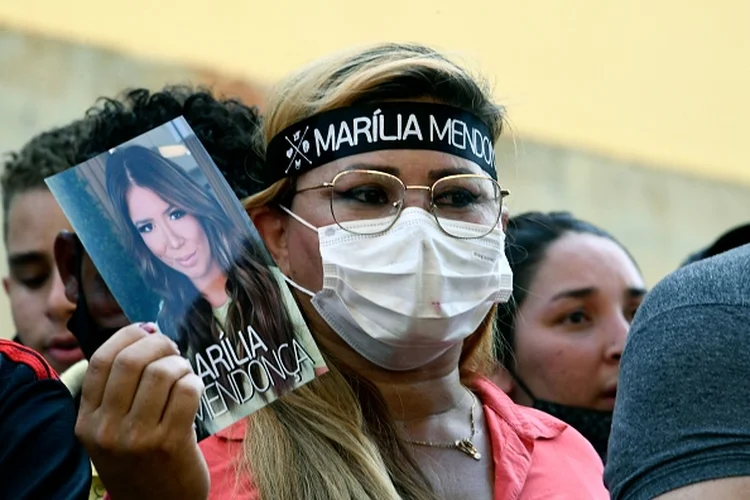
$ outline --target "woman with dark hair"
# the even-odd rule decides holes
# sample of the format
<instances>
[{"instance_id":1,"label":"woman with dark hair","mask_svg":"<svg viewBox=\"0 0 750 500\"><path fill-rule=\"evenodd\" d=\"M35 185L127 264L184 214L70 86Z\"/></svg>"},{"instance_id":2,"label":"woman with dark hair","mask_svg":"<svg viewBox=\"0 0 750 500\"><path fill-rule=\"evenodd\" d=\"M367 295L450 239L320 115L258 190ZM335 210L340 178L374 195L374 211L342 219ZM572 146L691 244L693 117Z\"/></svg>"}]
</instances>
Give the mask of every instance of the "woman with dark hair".
<instances>
[{"instance_id":1,"label":"woman with dark hair","mask_svg":"<svg viewBox=\"0 0 750 500\"><path fill-rule=\"evenodd\" d=\"M133 253L142 273L165 301L159 317L168 321L164 326L174 327L176 318L184 317L185 308L190 308L200 294L214 310L224 306L229 298L226 288L227 274L241 250L232 234L231 221L214 198L197 184L186 172L158 153L142 146L129 146L114 153L108 158L106 173L107 188L115 208L129 250ZM168 334L174 328L165 328Z\"/></svg>"},{"instance_id":2,"label":"woman with dark hair","mask_svg":"<svg viewBox=\"0 0 750 500\"><path fill-rule=\"evenodd\" d=\"M502 367L494 376L494 380L518 403L534 407L559 418L578 430L589 440L600 455L605 459L616 392L620 358L629 326L645 292L644 282L635 261L623 246L604 230L564 212L531 212L512 217L508 223L506 251L514 276L512 299L498 307L495 353Z\"/></svg>"},{"instance_id":3,"label":"woman with dark hair","mask_svg":"<svg viewBox=\"0 0 750 500\"><path fill-rule=\"evenodd\" d=\"M117 150L108 158L106 169L107 187L126 246L132 253L146 281L162 299L157 321L159 329L176 340L181 350L195 366L196 356L227 336L239 357L253 355L245 351L247 344L238 338L251 325L269 349L274 352L283 344L292 345L294 322L285 308L278 306L284 302L279 287L286 287L285 283L275 277L269 261L247 237L237 237L238 230L213 196L198 184L181 168L157 152L142 146L130 146ZM264 373L274 376L273 385L284 387L289 383L270 370L252 375L264 387ZM261 402L266 403L272 394L266 393ZM325 366L320 358L315 367Z\"/></svg>"}]
</instances>

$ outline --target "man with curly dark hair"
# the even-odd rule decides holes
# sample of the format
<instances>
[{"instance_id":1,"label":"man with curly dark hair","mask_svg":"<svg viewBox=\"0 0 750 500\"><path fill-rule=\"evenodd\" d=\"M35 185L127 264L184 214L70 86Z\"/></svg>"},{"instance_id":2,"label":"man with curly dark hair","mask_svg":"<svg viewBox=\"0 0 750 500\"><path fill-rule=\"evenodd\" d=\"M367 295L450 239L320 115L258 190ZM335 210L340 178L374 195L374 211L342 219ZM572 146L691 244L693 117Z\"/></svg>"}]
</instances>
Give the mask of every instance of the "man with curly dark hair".
<instances>
[{"instance_id":1,"label":"man with curly dark hair","mask_svg":"<svg viewBox=\"0 0 750 500\"><path fill-rule=\"evenodd\" d=\"M258 169L259 156L253 153L253 136L259 125L258 110L235 99L222 99L215 96L207 89L197 89L186 86L169 86L159 92L151 92L145 89L128 90L118 99L101 99L97 105L88 110L86 115L90 128L85 141L81 142L78 156L89 159L180 116L184 117L223 175L238 198L242 199L258 188L257 183L252 180L250 174Z\"/></svg>"},{"instance_id":2,"label":"man with curly dark hair","mask_svg":"<svg viewBox=\"0 0 750 500\"><path fill-rule=\"evenodd\" d=\"M67 329L66 324L75 306L66 299L53 254L53 243L59 231L70 227L63 213L45 184L44 179L68 168L82 160L77 154L77 146L88 130L85 121L77 121L72 124L45 132L31 139L20 151L10 154L5 162L1 180L3 205L3 231L8 261L9 274L2 281L10 302L12 317L17 334L15 340L41 353L57 372L61 373L83 357L75 339Z\"/></svg>"}]
</instances>

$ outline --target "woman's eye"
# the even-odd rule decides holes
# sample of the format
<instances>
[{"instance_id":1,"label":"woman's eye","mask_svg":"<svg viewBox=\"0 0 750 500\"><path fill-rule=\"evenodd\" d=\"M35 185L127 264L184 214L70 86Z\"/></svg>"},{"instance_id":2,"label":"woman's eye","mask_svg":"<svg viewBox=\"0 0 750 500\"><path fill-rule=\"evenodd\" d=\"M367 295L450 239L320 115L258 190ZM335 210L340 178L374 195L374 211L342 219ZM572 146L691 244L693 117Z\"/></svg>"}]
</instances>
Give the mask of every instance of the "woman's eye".
<instances>
[{"instance_id":1,"label":"woman's eye","mask_svg":"<svg viewBox=\"0 0 750 500\"><path fill-rule=\"evenodd\" d=\"M625 316L628 321L631 322L634 318L636 314L639 307L640 306L636 306L626 311L625 312Z\"/></svg>"},{"instance_id":2,"label":"woman's eye","mask_svg":"<svg viewBox=\"0 0 750 500\"><path fill-rule=\"evenodd\" d=\"M454 208L463 208L475 204L479 197L467 189L459 188L455 188L441 192L439 195L435 196L434 202L436 205Z\"/></svg>"},{"instance_id":3,"label":"woman's eye","mask_svg":"<svg viewBox=\"0 0 750 500\"><path fill-rule=\"evenodd\" d=\"M143 224L137 227L137 231L141 234L150 233L153 229L153 225L150 223L146 223L148 224Z\"/></svg>"},{"instance_id":4,"label":"woman's eye","mask_svg":"<svg viewBox=\"0 0 750 500\"><path fill-rule=\"evenodd\" d=\"M185 216L186 214L185 210L179 209L174 209L170 214L170 219L174 220L178 220Z\"/></svg>"},{"instance_id":5,"label":"woman's eye","mask_svg":"<svg viewBox=\"0 0 750 500\"><path fill-rule=\"evenodd\" d=\"M48 274L41 275L21 278L20 281L25 287L34 290L41 288L46 282L49 276Z\"/></svg>"},{"instance_id":6,"label":"woman's eye","mask_svg":"<svg viewBox=\"0 0 750 500\"><path fill-rule=\"evenodd\" d=\"M353 188L343 192L335 193L341 199L372 205L381 205L389 203L389 197L385 190L379 187L362 186L362 187Z\"/></svg>"},{"instance_id":7,"label":"woman's eye","mask_svg":"<svg viewBox=\"0 0 750 500\"><path fill-rule=\"evenodd\" d=\"M576 325L580 325L585 323L589 321L588 315L583 310L579 310L568 314L563 318L562 323L567 324Z\"/></svg>"}]
</instances>

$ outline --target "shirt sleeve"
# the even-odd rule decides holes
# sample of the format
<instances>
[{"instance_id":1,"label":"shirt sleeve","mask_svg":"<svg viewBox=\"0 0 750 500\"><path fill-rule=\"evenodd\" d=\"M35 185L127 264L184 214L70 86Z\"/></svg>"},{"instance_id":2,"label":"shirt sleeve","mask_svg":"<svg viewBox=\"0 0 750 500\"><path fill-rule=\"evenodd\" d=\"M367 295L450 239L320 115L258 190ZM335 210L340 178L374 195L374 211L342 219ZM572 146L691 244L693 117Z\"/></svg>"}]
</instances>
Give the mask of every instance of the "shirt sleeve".
<instances>
[{"instance_id":1,"label":"shirt sleeve","mask_svg":"<svg viewBox=\"0 0 750 500\"><path fill-rule=\"evenodd\" d=\"M0 469L3 477L1 490L4 498L47 498L88 499L91 482L91 466L87 455L74 434L76 412L72 396L42 357L29 349L2 343L0 347L0 435L3 445L0 449Z\"/></svg>"},{"instance_id":2,"label":"shirt sleeve","mask_svg":"<svg viewBox=\"0 0 750 500\"><path fill-rule=\"evenodd\" d=\"M75 397L81 393L83 382L88 366L88 360L84 359L71 366L60 375L60 380L68 389L71 394Z\"/></svg>"},{"instance_id":3,"label":"shirt sleeve","mask_svg":"<svg viewBox=\"0 0 750 500\"><path fill-rule=\"evenodd\" d=\"M618 392L605 476L613 500L632 500L649 499L691 484L734 476L750 476L750 387L747 382L750 369L750 305L730 280L722 293L723 279L714 272L698 273L699 269L684 272L660 285L647 297L634 321L621 362Z\"/></svg>"}]
</instances>

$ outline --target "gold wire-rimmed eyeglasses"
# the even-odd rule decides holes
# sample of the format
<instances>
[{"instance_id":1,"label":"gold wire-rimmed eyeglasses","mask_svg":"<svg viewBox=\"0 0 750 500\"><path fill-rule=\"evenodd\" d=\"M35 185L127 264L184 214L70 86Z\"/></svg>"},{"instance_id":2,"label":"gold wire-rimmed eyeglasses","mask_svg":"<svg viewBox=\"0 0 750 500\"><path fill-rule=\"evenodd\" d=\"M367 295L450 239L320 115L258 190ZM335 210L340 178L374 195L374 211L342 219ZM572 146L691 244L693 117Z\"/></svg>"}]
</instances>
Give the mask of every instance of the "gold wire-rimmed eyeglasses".
<instances>
[{"instance_id":1,"label":"gold wire-rimmed eyeglasses","mask_svg":"<svg viewBox=\"0 0 750 500\"><path fill-rule=\"evenodd\" d=\"M480 174L459 174L442 177L430 186L420 185L406 185L398 177L383 171L354 169L340 172L331 181L297 190L295 194L320 189L330 189L330 207L333 218L337 225L349 233L374 235L382 233L390 229L398 219L403 209L406 195L409 190L423 191L429 194L429 209L441 230L450 236L461 239L480 238L487 235L497 227L502 214L503 199L511 193L507 190L502 189L498 182L488 176ZM450 222L470 222L471 231L467 231L466 225L458 226ZM378 220L380 223L363 225L358 223L365 220Z\"/></svg>"}]
</instances>

